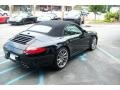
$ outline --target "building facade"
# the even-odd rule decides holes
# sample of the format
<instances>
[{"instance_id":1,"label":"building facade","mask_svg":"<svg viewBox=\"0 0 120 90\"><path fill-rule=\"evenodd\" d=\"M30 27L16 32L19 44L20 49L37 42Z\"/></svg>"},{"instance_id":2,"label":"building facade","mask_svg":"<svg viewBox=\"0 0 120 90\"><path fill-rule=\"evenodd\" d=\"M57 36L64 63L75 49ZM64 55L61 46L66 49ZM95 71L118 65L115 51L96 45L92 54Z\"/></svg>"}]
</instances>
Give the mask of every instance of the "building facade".
<instances>
[{"instance_id":1,"label":"building facade","mask_svg":"<svg viewBox=\"0 0 120 90\"><path fill-rule=\"evenodd\" d=\"M62 10L62 6L50 5L10 5L9 8L10 12L13 13L17 13L21 11L27 11L28 7L30 11L31 11L34 15L36 11L44 11L42 12L51 11L61 11ZM72 10L72 6L64 6L65 11L69 11Z\"/></svg>"}]
</instances>

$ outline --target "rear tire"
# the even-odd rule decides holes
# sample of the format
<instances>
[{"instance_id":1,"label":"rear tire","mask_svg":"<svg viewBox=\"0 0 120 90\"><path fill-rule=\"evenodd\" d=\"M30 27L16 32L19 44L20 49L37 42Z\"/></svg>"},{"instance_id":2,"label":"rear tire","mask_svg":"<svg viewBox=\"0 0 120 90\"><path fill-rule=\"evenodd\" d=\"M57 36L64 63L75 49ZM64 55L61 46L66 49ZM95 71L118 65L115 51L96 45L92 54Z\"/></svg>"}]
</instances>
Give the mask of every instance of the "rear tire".
<instances>
[{"instance_id":1,"label":"rear tire","mask_svg":"<svg viewBox=\"0 0 120 90\"><path fill-rule=\"evenodd\" d=\"M33 23L36 23L37 22L37 18L36 20L35 18Z\"/></svg>"},{"instance_id":2,"label":"rear tire","mask_svg":"<svg viewBox=\"0 0 120 90\"><path fill-rule=\"evenodd\" d=\"M57 54L53 64L53 68L56 70L63 69L66 65L68 61L69 57L69 53L67 49L68 48L63 47L61 48L57 51Z\"/></svg>"}]
</instances>

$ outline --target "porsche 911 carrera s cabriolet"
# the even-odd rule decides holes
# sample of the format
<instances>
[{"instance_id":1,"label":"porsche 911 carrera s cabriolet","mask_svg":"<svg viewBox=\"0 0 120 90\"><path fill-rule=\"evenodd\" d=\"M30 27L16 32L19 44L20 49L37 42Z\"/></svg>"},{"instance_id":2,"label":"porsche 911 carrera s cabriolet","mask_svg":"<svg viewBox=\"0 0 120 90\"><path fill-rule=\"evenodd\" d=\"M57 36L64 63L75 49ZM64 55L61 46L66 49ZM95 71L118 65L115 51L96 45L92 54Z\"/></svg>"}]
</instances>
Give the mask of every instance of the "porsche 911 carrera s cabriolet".
<instances>
[{"instance_id":1,"label":"porsche 911 carrera s cabriolet","mask_svg":"<svg viewBox=\"0 0 120 90\"><path fill-rule=\"evenodd\" d=\"M5 58L10 59L15 62L17 62L24 66L28 68L30 67L49 66L49 65L55 68L56 69L60 69L64 68L69 60L70 57L84 51L88 49L90 50L94 50L96 48L97 44L98 37L96 32L88 31L86 31L76 24L72 22L66 21L56 20L52 20L50 21L45 21L38 23L37 23L26 30L16 35L7 41L4 45Z\"/></svg>"},{"instance_id":2,"label":"porsche 911 carrera s cabriolet","mask_svg":"<svg viewBox=\"0 0 120 90\"><path fill-rule=\"evenodd\" d=\"M8 23L10 23L12 25L17 25L21 24L22 25L26 24L35 23L37 22L37 17L33 16L31 13L25 12L20 12L20 14L16 16L10 17L8 21Z\"/></svg>"}]
</instances>

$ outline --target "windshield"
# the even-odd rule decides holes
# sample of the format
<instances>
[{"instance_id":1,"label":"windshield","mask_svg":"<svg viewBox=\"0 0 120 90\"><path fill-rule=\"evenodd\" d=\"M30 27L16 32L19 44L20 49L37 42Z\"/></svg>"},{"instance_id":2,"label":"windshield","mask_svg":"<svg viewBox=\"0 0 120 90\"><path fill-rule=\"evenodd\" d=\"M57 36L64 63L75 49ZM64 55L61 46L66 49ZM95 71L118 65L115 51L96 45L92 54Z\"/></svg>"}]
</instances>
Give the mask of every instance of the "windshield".
<instances>
[{"instance_id":1,"label":"windshield","mask_svg":"<svg viewBox=\"0 0 120 90\"><path fill-rule=\"evenodd\" d=\"M52 29L53 28L49 26L39 25L35 25L33 26L27 30L32 31L42 33L48 34Z\"/></svg>"},{"instance_id":2,"label":"windshield","mask_svg":"<svg viewBox=\"0 0 120 90\"><path fill-rule=\"evenodd\" d=\"M80 12L71 11L69 12L64 16L71 17L79 17L80 16Z\"/></svg>"},{"instance_id":3,"label":"windshield","mask_svg":"<svg viewBox=\"0 0 120 90\"><path fill-rule=\"evenodd\" d=\"M17 18L24 18L28 16L28 14L26 13L21 13L17 15L16 14L12 15L12 17Z\"/></svg>"},{"instance_id":4,"label":"windshield","mask_svg":"<svg viewBox=\"0 0 120 90\"><path fill-rule=\"evenodd\" d=\"M46 17L53 18L57 16L51 13L43 13L45 14L41 14L40 17Z\"/></svg>"},{"instance_id":5,"label":"windshield","mask_svg":"<svg viewBox=\"0 0 120 90\"><path fill-rule=\"evenodd\" d=\"M26 13L21 13L17 16L22 17L27 17L29 15Z\"/></svg>"}]
</instances>

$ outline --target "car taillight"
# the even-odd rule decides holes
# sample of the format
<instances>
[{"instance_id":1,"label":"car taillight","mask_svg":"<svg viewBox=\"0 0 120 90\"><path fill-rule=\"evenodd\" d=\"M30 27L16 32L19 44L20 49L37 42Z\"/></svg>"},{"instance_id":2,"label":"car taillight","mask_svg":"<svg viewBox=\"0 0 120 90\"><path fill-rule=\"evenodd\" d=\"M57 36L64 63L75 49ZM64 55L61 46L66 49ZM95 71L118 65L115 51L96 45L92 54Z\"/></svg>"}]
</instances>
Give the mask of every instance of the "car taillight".
<instances>
[{"instance_id":1,"label":"car taillight","mask_svg":"<svg viewBox=\"0 0 120 90\"><path fill-rule=\"evenodd\" d=\"M23 52L26 54L39 54L44 52L48 49L44 48L28 48Z\"/></svg>"}]
</instances>

